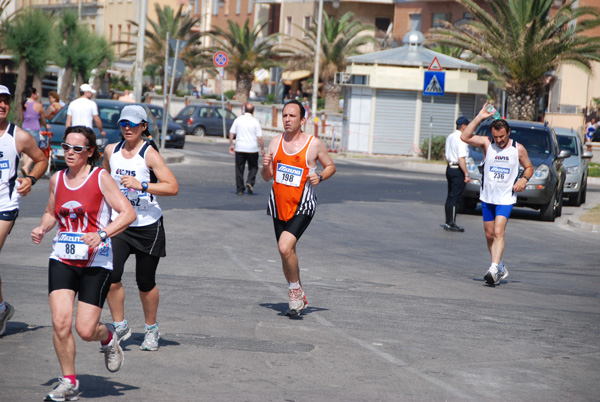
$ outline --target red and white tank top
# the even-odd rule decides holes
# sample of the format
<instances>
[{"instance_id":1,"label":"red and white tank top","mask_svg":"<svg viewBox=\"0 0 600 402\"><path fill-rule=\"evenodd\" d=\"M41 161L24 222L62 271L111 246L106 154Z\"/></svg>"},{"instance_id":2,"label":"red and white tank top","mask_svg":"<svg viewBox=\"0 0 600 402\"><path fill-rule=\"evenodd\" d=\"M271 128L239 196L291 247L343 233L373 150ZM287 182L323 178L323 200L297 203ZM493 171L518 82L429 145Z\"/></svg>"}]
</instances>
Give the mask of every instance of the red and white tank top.
<instances>
[{"instance_id":1,"label":"red and white tank top","mask_svg":"<svg viewBox=\"0 0 600 402\"><path fill-rule=\"evenodd\" d=\"M90 173L84 182L76 188L69 187L66 182L66 170L59 171L55 189L55 216L58 224L57 233L53 241L53 251L50 258L57 260L69 265L80 267L101 267L112 271L113 265L113 258L112 247L110 237L96 248L89 247L80 239L83 234L101 230L110 223L111 209L105 200L100 183L100 176L104 169L96 167Z\"/></svg>"},{"instance_id":2,"label":"red and white tank top","mask_svg":"<svg viewBox=\"0 0 600 402\"><path fill-rule=\"evenodd\" d=\"M267 211L268 215L284 221L289 221L294 215L306 215L313 216L315 212L317 203L317 199L314 187L307 178L308 174L314 173L316 167L308 167L307 154L314 138L311 136L301 150L294 154L288 154L283 147L283 134L273 159L274 167L274 180L270 195Z\"/></svg>"}]
</instances>

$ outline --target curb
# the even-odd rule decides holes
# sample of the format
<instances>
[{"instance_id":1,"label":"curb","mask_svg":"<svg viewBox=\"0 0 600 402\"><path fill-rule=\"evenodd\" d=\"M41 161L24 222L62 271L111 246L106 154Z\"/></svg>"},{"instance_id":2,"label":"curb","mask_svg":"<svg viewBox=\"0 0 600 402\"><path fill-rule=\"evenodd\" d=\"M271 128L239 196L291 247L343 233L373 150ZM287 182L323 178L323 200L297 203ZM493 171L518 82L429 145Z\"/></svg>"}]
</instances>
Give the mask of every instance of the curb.
<instances>
[{"instance_id":1,"label":"curb","mask_svg":"<svg viewBox=\"0 0 600 402\"><path fill-rule=\"evenodd\" d=\"M165 163L170 164L182 163L184 161L185 157L183 153L181 152L170 150L166 150L161 153L161 155L165 162Z\"/></svg>"}]
</instances>

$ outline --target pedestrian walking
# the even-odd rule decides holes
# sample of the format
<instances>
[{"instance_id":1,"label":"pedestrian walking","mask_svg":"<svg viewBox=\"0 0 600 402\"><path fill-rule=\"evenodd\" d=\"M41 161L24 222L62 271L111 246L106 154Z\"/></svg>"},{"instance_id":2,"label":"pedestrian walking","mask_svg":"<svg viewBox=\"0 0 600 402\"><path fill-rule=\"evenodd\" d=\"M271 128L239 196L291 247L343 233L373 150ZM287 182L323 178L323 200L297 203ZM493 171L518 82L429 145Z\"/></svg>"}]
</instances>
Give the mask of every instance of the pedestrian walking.
<instances>
[{"instance_id":1,"label":"pedestrian walking","mask_svg":"<svg viewBox=\"0 0 600 402\"><path fill-rule=\"evenodd\" d=\"M7 120L10 111L12 96L7 86L0 85L0 252L18 216L21 196L27 196L31 191L32 187L46 171L48 162L32 136L27 132ZM2 290L2 282L0 277L0 336L5 333L8 321L13 317L15 311L14 307L3 299ZM28 177L18 178L17 173L18 166L21 155L27 155L35 164Z\"/></svg>"},{"instance_id":2,"label":"pedestrian walking","mask_svg":"<svg viewBox=\"0 0 600 402\"><path fill-rule=\"evenodd\" d=\"M99 320L109 288L110 273L113 267L113 252L110 238L122 231L136 218L133 208L106 171L93 165L101 158L96 143L96 137L92 129L84 126L72 126L66 130L62 147L65 151L65 161L68 168L54 174L50 179L48 203L40 224L30 233L34 244L40 244L45 234L58 224L49 261L48 287L50 308L52 314L54 346L62 372L58 386L46 396L45 400L54 401L78 400L79 382L76 377L75 362L76 350L72 327L75 299L77 295L77 313L75 319L75 328L81 339L87 342L99 341L105 356L105 366L111 372L117 372L125 359L114 328L111 324L102 324ZM111 222L111 209L114 215Z\"/></svg>"},{"instance_id":3,"label":"pedestrian walking","mask_svg":"<svg viewBox=\"0 0 600 402\"><path fill-rule=\"evenodd\" d=\"M49 129L44 113L43 106L38 100L37 88L29 87L23 92L23 102L20 111L20 116L22 123L21 128L30 134L35 140L39 148L41 141L40 131L42 127ZM34 161L25 154L22 157L22 175L26 176L30 175L30 171Z\"/></svg>"},{"instance_id":4,"label":"pedestrian walking","mask_svg":"<svg viewBox=\"0 0 600 402\"><path fill-rule=\"evenodd\" d=\"M65 128L72 126L83 126L93 128L94 123L99 130L103 139L106 135L102 122L99 116L97 104L91 99L93 95L96 91L88 84L82 84L80 87L80 97L70 103L68 107Z\"/></svg>"},{"instance_id":5,"label":"pedestrian walking","mask_svg":"<svg viewBox=\"0 0 600 402\"><path fill-rule=\"evenodd\" d=\"M289 309L287 314L291 316L299 316L301 311L306 308L307 303L306 296L301 284L298 257L296 251L296 244L309 225L315 213L317 201L315 189L323 181L328 179L336 172L336 168L323 143L318 139L302 131L301 127L305 121L304 108L298 100L291 100L284 106L282 115L285 132L273 138L269 145L267 154L263 157L261 174L265 182L274 179L266 212L273 218L275 234L282 263L284 275L288 284ZM316 173L317 161L322 165L323 169L320 173Z\"/></svg>"},{"instance_id":6,"label":"pedestrian walking","mask_svg":"<svg viewBox=\"0 0 600 402\"><path fill-rule=\"evenodd\" d=\"M157 322L157 314L159 303L159 293L155 277L160 258L166 256L166 240L162 212L156 196L175 196L178 192L177 180L159 153L143 138L143 134L148 135L148 117L144 108L138 105L131 105L123 108L119 121L123 140L115 144L109 144L105 150L103 166L109 172L121 191L126 194L136 213L136 219L127 229L112 239L114 254L114 269L111 276L111 288L107 299L117 333L120 341L128 339L131 335L130 325L125 318L124 306L125 294L122 282L122 277L126 261L131 254L136 254L136 280L144 313L145 327L145 337L139 349L147 351L158 351L160 334Z\"/></svg>"},{"instance_id":7,"label":"pedestrian walking","mask_svg":"<svg viewBox=\"0 0 600 402\"><path fill-rule=\"evenodd\" d=\"M456 224L456 220L457 208L460 202L460 198L464 189L466 184L471 180L467 169L466 158L468 155L468 145L460 139L462 133L469 123L468 117L462 116L456 120L456 130L449 135L446 139L445 146L445 156L447 163L446 171L447 187L447 196L445 204L445 221L444 228L446 231L459 232L464 232L464 229Z\"/></svg>"},{"instance_id":8,"label":"pedestrian walking","mask_svg":"<svg viewBox=\"0 0 600 402\"><path fill-rule=\"evenodd\" d=\"M259 146L261 156L264 156L264 143L260 124L254 117L254 106L250 103L246 103L244 114L236 118L231 126L229 135L230 153L235 155L236 189L238 195L243 195L245 188L249 194L253 194L255 182L256 174L258 170L258 158ZM244 187L244 174L246 163L248 164L248 176ZM235 146L234 143L234 135L235 137Z\"/></svg>"},{"instance_id":9,"label":"pedestrian walking","mask_svg":"<svg viewBox=\"0 0 600 402\"><path fill-rule=\"evenodd\" d=\"M525 147L510 138L511 129L508 123L502 119L495 120L490 124L491 138L486 135L475 136L474 132L480 124L495 113L495 109L490 112L486 110L487 102L477 116L470 122L461 135L461 140L470 145L481 148L485 156L480 195L484 227L487 244L491 257L491 264L483 279L490 285L495 285L508 276L508 271L502 261L505 244L505 231L513 206L517 198L516 193L524 190L533 173L533 168ZM522 177L518 179L519 167L519 162L524 169Z\"/></svg>"}]
</instances>

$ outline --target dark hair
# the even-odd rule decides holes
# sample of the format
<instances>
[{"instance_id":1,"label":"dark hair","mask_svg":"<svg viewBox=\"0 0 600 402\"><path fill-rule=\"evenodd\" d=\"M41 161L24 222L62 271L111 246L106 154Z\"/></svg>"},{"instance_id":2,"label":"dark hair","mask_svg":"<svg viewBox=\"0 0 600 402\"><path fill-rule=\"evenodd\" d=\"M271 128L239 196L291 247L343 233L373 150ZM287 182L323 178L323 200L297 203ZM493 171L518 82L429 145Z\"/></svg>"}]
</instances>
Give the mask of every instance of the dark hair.
<instances>
[{"instance_id":1,"label":"dark hair","mask_svg":"<svg viewBox=\"0 0 600 402\"><path fill-rule=\"evenodd\" d=\"M50 91L48 94L48 98L53 97L59 101L60 101L60 95L55 91Z\"/></svg>"},{"instance_id":2,"label":"dark hair","mask_svg":"<svg viewBox=\"0 0 600 402\"><path fill-rule=\"evenodd\" d=\"M283 110L284 108L291 104L295 104L299 107L301 119L305 117L305 110L303 105L302 104L302 103L295 99L289 100L291 101L286 102L283 108Z\"/></svg>"},{"instance_id":3,"label":"dark hair","mask_svg":"<svg viewBox=\"0 0 600 402\"><path fill-rule=\"evenodd\" d=\"M24 110L26 110L25 105L29 97L34 94L37 93L37 89L33 87L27 87L23 93L22 108Z\"/></svg>"},{"instance_id":4,"label":"dark hair","mask_svg":"<svg viewBox=\"0 0 600 402\"><path fill-rule=\"evenodd\" d=\"M503 119L498 119L493 121L490 125L490 131L491 133L491 129L500 130L503 128L507 131L505 132L510 135L511 131L509 124Z\"/></svg>"},{"instance_id":5,"label":"dark hair","mask_svg":"<svg viewBox=\"0 0 600 402\"><path fill-rule=\"evenodd\" d=\"M88 159L88 164L94 166L96 162L100 160L100 154L96 142L96 137L95 133L91 128L83 126L72 126L67 128L64 135L63 140L66 140L68 134L73 133L78 133L82 134L86 137L87 141L87 146L93 149L93 153Z\"/></svg>"}]
</instances>

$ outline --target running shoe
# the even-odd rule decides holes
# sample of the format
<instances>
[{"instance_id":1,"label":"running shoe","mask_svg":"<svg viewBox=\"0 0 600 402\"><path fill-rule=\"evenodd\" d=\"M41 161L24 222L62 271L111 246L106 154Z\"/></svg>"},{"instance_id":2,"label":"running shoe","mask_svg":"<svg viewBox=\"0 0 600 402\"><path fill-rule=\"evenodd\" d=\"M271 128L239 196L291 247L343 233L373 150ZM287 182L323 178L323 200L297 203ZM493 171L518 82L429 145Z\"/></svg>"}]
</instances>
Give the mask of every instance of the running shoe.
<instances>
[{"instance_id":1,"label":"running shoe","mask_svg":"<svg viewBox=\"0 0 600 402\"><path fill-rule=\"evenodd\" d=\"M454 232L464 232L464 228L461 227L457 225L453 222L449 223L445 223L444 226L444 230Z\"/></svg>"},{"instance_id":2,"label":"running shoe","mask_svg":"<svg viewBox=\"0 0 600 402\"><path fill-rule=\"evenodd\" d=\"M6 309L4 312L0 313L0 336L4 334L6 330L6 325L8 320L9 320L13 317L15 309L14 308L11 304L5 302Z\"/></svg>"},{"instance_id":3,"label":"running shoe","mask_svg":"<svg viewBox=\"0 0 600 402\"><path fill-rule=\"evenodd\" d=\"M492 286L496 284L498 281L498 274L497 270L494 271L490 268L484 276L484 279L488 285Z\"/></svg>"},{"instance_id":4,"label":"running shoe","mask_svg":"<svg viewBox=\"0 0 600 402\"><path fill-rule=\"evenodd\" d=\"M112 324L105 324L107 328L112 334L113 337L109 343L109 344L101 346L102 350L105 354L105 363L106 367L110 372L114 372L118 371L121 367L124 361L124 354L118 340L118 336Z\"/></svg>"},{"instance_id":5,"label":"running shoe","mask_svg":"<svg viewBox=\"0 0 600 402\"><path fill-rule=\"evenodd\" d=\"M305 309L307 305L306 296L301 286L300 288L294 289L289 289L288 293L289 301L289 309L287 315L296 316L300 315L301 310Z\"/></svg>"},{"instance_id":6,"label":"running shoe","mask_svg":"<svg viewBox=\"0 0 600 402\"><path fill-rule=\"evenodd\" d=\"M159 343L160 335L159 330L157 325L150 327L146 327L144 340L140 347L141 350L148 351L155 351L159 349Z\"/></svg>"},{"instance_id":7,"label":"running shoe","mask_svg":"<svg viewBox=\"0 0 600 402\"><path fill-rule=\"evenodd\" d=\"M125 323L122 327L113 323L113 325L115 328L117 334L118 340L118 342L124 341L130 338L131 334L131 329L126 319L125 321L124 319Z\"/></svg>"},{"instance_id":8,"label":"running shoe","mask_svg":"<svg viewBox=\"0 0 600 402\"><path fill-rule=\"evenodd\" d=\"M63 377L59 377L59 385L52 391L46 395L44 401L75 401L79 399L79 380L76 380L76 384L74 385L67 379Z\"/></svg>"},{"instance_id":9,"label":"running shoe","mask_svg":"<svg viewBox=\"0 0 600 402\"><path fill-rule=\"evenodd\" d=\"M497 281L496 284L499 284L501 280L502 280L508 277L509 274L507 269L505 265L503 263L498 269L497 277Z\"/></svg>"}]
</instances>

